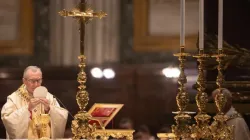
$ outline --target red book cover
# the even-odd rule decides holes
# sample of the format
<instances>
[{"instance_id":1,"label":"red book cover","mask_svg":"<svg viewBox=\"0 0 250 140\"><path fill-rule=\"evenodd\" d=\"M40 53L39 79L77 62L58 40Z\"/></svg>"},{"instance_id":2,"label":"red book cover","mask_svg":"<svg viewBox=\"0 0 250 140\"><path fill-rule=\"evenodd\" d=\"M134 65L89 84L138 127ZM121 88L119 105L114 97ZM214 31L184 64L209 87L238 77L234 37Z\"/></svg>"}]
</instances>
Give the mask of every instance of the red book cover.
<instances>
[{"instance_id":1,"label":"red book cover","mask_svg":"<svg viewBox=\"0 0 250 140\"><path fill-rule=\"evenodd\" d=\"M95 123L98 129L99 128L105 128L108 124L115 116L123 106L123 104L107 104L101 103L97 103L93 105L88 112L92 117L94 119L89 121L90 124L94 124Z\"/></svg>"}]
</instances>

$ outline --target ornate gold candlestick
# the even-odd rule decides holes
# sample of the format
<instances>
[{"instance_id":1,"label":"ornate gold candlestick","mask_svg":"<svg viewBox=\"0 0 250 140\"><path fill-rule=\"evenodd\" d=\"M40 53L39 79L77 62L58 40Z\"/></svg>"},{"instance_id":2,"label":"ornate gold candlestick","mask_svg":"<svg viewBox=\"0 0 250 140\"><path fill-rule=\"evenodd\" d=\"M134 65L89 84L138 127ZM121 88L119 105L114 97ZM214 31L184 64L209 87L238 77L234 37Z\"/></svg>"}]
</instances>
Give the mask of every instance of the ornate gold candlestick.
<instances>
[{"instance_id":1,"label":"ornate gold candlestick","mask_svg":"<svg viewBox=\"0 0 250 140\"><path fill-rule=\"evenodd\" d=\"M207 115L206 112L206 107L208 100L208 96L206 92L205 91L205 86L206 82L204 74L204 67L205 69L204 63L206 59L206 58L210 57L210 56L206 54L205 55L203 50L199 50L199 54L197 55L192 56L198 59L196 60L199 62L198 71L198 78L197 82L198 86L198 92L196 96L196 102L198 109L199 113L195 116L196 124L197 125L193 125L192 132L192 138L198 139L211 140L212 138L209 122L210 122L211 116Z\"/></svg>"},{"instance_id":2,"label":"ornate gold candlestick","mask_svg":"<svg viewBox=\"0 0 250 140\"><path fill-rule=\"evenodd\" d=\"M214 140L229 140L233 139L233 127L226 124L226 122L228 118L224 114L223 109L227 101L227 99L223 92L222 91L222 84L224 83L223 68L223 63L224 59L228 56L225 54L224 54L222 49L220 49L219 48L218 53L219 54L212 56L216 58L216 60L218 63L217 70L218 68L218 73L216 81L217 87L218 85L219 92L220 93L216 94L215 101L218 111L217 115L214 117L214 121L212 125L211 126L213 137Z\"/></svg>"},{"instance_id":3,"label":"ornate gold candlestick","mask_svg":"<svg viewBox=\"0 0 250 140\"><path fill-rule=\"evenodd\" d=\"M77 103L80 109L80 110L74 117L74 121L73 119L71 128L72 126L73 139L79 139L83 138L87 139L89 138L93 138L93 133L96 129L95 125L90 125L89 123L89 119L90 121L91 117L85 110L89 100L89 96L85 86L86 80L86 74L84 70L86 65L85 62L86 58L84 55L84 42L85 28L85 24L89 22L91 20L96 17L101 18L106 16L107 14L101 11L102 12L93 12L93 10L89 8L86 8L86 4L85 0L81 0L81 1L77 6L77 7L70 11L65 10L65 9L59 12L59 16L60 15L64 17L68 17L69 16L74 18L78 21L80 25L80 30L79 28L80 34L80 56L78 57L80 61L79 68L80 68L80 72L78 74L77 80L80 85L78 86L79 90L77 93L76 97Z\"/></svg>"},{"instance_id":4,"label":"ornate gold candlestick","mask_svg":"<svg viewBox=\"0 0 250 140\"><path fill-rule=\"evenodd\" d=\"M191 132L191 130L189 124L191 117L187 112L185 112L187 106L189 102L189 96L187 92L186 93L185 85L187 82L186 76L184 72L184 69L185 65L184 65L187 56L190 56L190 54L184 52L184 46L181 46L180 49L180 53L174 54L174 56L177 56L179 61L180 61L179 67L180 69L180 75L178 81L179 86L178 91L179 89L176 99L179 110L178 114L174 117L177 124L172 126L172 131L177 139L184 138L190 138Z\"/></svg>"}]
</instances>

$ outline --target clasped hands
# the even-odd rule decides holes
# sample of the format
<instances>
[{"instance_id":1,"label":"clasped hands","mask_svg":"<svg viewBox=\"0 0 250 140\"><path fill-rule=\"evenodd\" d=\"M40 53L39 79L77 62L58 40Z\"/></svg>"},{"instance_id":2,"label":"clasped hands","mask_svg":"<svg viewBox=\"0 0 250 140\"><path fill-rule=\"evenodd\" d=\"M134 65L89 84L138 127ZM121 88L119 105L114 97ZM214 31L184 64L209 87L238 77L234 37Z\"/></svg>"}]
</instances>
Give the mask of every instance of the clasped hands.
<instances>
[{"instance_id":1,"label":"clasped hands","mask_svg":"<svg viewBox=\"0 0 250 140\"><path fill-rule=\"evenodd\" d=\"M50 109L50 105L48 100L45 98L32 98L30 101L29 105L28 106L28 110L30 111L34 109L39 103L42 103L44 105L44 109L45 113L48 113Z\"/></svg>"}]
</instances>

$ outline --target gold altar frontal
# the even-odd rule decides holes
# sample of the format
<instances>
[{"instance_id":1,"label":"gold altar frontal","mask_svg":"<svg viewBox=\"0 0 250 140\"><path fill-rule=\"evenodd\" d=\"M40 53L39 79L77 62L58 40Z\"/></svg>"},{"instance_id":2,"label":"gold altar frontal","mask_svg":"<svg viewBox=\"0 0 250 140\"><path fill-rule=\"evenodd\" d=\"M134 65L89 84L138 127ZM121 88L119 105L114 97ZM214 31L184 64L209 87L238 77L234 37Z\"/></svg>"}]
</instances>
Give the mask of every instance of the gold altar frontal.
<instances>
[{"instance_id":1,"label":"gold altar frontal","mask_svg":"<svg viewBox=\"0 0 250 140\"><path fill-rule=\"evenodd\" d=\"M92 135L95 137L93 138L101 137L99 138L103 140L107 140L110 138L108 137L119 138L126 138L128 140L133 140L133 136L134 130L130 130L118 129L107 129L101 130L103 129L97 129Z\"/></svg>"}]
</instances>

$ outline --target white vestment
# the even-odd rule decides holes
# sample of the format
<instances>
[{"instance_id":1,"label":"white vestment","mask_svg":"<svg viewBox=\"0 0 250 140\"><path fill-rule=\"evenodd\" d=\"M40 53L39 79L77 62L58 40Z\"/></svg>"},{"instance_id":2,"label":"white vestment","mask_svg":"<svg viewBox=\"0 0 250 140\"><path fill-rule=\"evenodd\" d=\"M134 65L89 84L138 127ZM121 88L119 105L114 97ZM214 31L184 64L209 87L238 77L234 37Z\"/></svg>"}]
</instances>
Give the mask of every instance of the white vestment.
<instances>
[{"instance_id":1,"label":"white vestment","mask_svg":"<svg viewBox=\"0 0 250 140\"><path fill-rule=\"evenodd\" d=\"M28 105L30 98L28 100L28 96L21 93L19 87L19 90L18 90L7 97L7 101L3 107L2 106L1 117L7 133L7 138L10 139L25 139L29 138L28 133L31 129L29 125L31 121L31 114L29 110L28 109ZM46 98L50 103L50 110L48 114L49 114L50 118L50 137L53 138L63 138L67 120L68 116L68 111L60 107L60 106L57 101L53 96L52 94L48 93L47 94Z\"/></svg>"},{"instance_id":2,"label":"white vestment","mask_svg":"<svg viewBox=\"0 0 250 140\"><path fill-rule=\"evenodd\" d=\"M225 115L229 117L229 119L227 121L227 125L232 126L233 124L234 128L234 140L250 140L249 129L244 119L244 118L241 117L235 109L236 108L232 107L230 109Z\"/></svg>"}]
</instances>

